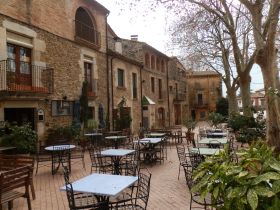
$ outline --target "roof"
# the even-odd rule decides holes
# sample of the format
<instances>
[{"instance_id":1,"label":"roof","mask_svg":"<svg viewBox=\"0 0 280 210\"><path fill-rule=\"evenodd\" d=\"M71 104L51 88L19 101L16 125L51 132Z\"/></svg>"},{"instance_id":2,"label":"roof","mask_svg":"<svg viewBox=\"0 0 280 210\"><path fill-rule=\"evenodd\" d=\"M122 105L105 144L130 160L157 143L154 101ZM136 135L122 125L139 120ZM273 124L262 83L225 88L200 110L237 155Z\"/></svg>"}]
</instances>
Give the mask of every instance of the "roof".
<instances>
[{"instance_id":1,"label":"roof","mask_svg":"<svg viewBox=\"0 0 280 210\"><path fill-rule=\"evenodd\" d=\"M187 71L187 74L191 76L219 76L221 75L217 73L217 72L209 70L205 71Z\"/></svg>"},{"instance_id":2,"label":"roof","mask_svg":"<svg viewBox=\"0 0 280 210\"><path fill-rule=\"evenodd\" d=\"M146 96L143 96L142 101L142 105L155 105L156 104L153 100Z\"/></svg>"},{"instance_id":3,"label":"roof","mask_svg":"<svg viewBox=\"0 0 280 210\"><path fill-rule=\"evenodd\" d=\"M110 12L108 9L101 4L95 0L92 0L92 3L96 6L101 10L105 12L107 14L111 13Z\"/></svg>"},{"instance_id":4,"label":"roof","mask_svg":"<svg viewBox=\"0 0 280 210\"><path fill-rule=\"evenodd\" d=\"M142 67L143 65L142 63L130 58L119 53L110 49L109 50L108 48L107 53L112 56L125 61L132 64Z\"/></svg>"},{"instance_id":5,"label":"roof","mask_svg":"<svg viewBox=\"0 0 280 210\"><path fill-rule=\"evenodd\" d=\"M155 51L161 55L169 59L170 59L170 57L160 51L148 44L144 42L133 40L127 39L123 39L122 37L122 40L131 42L132 44L133 42L142 44L143 48L147 48L153 50L151 51Z\"/></svg>"}]
</instances>

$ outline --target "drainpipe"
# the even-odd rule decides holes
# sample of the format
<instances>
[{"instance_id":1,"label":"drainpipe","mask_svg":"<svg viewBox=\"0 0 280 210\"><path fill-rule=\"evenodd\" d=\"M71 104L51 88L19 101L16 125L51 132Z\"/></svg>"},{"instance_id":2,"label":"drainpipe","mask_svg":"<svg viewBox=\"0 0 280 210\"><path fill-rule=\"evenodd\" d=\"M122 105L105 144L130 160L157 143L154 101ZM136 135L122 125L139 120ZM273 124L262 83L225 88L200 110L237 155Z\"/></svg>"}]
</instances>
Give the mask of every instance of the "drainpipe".
<instances>
[{"instance_id":1,"label":"drainpipe","mask_svg":"<svg viewBox=\"0 0 280 210\"><path fill-rule=\"evenodd\" d=\"M105 22L106 26L106 32L105 30L106 36L106 59L107 63L106 61L107 78L107 113L106 120L109 119L108 122L109 120L109 125L107 125L110 131L110 96L109 81L110 81L109 78L109 64L108 47L108 35L107 33L108 29L107 18L109 14L110 13L106 14Z\"/></svg>"},{"instance_id":2,"label":"drainpipe","mask_svg":"<svg viewBox=\"0 0 280 210\"><path fill-rule=\"evenodd\" d=\"M140 68L140 100L141 114L141 126L142 128L139 129L142 129L143 127L143 96L142 83L143 83L142 78L142 76L143 64Z\"/></svg>"},{"instance_id":3,"label":"drainpipe","mask_svg":"<svg viewBox=\"0 0 280 210\"><path fill-rule=\"evenodd\" d=\"M170 116L171 118L170 108L169 93L169 72L168 74L169 68L169 64L168 66L169 61L168 60L167 67L167 71L165 72L167 72L166 76L167 80L167 95L168 109L168 118L169 128L171 124L171 121Z\"/></svg>"},{"instance_id":4,"label":"drainpipe","mask_svg":"<svg viewBox=\"0 0 280 210\"><path fill-rule=\"evenodd\" d=\"M115 125L114 124L113 116L114 104L114 95L113 80L113 59L116 57L111 57L110 63L111 67L110 69L111 71L111 104L112 120L112 129L114 130ZM110 99L110 96L109 97Z\"/></svg>"}]
</instances>

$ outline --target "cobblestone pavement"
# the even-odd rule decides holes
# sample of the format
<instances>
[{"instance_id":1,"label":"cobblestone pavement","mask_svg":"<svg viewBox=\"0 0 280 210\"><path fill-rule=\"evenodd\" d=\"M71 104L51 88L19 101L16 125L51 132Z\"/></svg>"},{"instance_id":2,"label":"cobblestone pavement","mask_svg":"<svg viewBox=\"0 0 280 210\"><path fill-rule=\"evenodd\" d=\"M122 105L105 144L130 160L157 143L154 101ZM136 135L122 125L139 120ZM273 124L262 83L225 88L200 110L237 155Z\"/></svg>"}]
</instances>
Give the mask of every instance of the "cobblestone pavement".
<instances>
[{"instance_id":1,"label":"cobblestone pavement","mask_svg":"<svg viewBox=\"0 0 280 210\"><path fill-rule=\"evenodd\" d=\"M168 145L168 159L164 163L146 167L152 172L151 188L148 206L147 210L185 210L189 209L189 202L190 196L185 181L183 171L181 171L180 180L177 179L178 171L178 161L175 144L170 147ZM65 192L58 191L59 189L64 183L63 173L61 168L53 177L51 174L51 170L50 166L39 167L38 175L34 175L34 182L37 199L32 200L32 210L61 210L68 209L68 204ZM87 175L90 173L90 159L88 154L86 154L86 171L82 167L82 163L78 160L72 164L71 180L75 180ZM27 210L26 199L21 198L14 201L14 210Z\"/></svg>"}]
</instances>

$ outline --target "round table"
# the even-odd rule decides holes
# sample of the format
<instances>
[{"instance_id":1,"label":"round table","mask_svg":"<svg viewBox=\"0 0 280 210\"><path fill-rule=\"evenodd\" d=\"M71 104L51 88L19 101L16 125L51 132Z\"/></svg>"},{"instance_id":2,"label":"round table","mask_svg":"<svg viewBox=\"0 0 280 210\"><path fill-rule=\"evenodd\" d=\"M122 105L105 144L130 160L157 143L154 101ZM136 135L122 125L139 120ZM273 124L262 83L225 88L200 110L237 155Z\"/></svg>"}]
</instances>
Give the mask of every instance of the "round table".
<instances>
[{"instance_id":1,"label":"round table","mask_svg":"<svg viewBox=\"0 0 280 210\"><path fill-rule=\"evenodd\" d=\"M71 155L70 151L68 150L74 149L76 146L74 145L69 144L65 145L54 145L46 147L45 146L45 150L50 151L52 154L52 175L54 175L58 170L61 164L65 163L67 160L68 164L70 173L71 171ZM57 167L55 167L55 163L58 163ZM69 152L65 152L68 151L69 151Z\"/></svg>"},{"instance_id":2,"label":"round table","mask_svg":"<svg viewBox=\"0 0 280 210\"><path fill-rule=\"evenodd\" d=\"M128 137L126 136L108 136L106 137L105 138L105 139L112 140L115 142L115 149L118 149L118 140L124 139Z\"/></svg>"}]
</instances>

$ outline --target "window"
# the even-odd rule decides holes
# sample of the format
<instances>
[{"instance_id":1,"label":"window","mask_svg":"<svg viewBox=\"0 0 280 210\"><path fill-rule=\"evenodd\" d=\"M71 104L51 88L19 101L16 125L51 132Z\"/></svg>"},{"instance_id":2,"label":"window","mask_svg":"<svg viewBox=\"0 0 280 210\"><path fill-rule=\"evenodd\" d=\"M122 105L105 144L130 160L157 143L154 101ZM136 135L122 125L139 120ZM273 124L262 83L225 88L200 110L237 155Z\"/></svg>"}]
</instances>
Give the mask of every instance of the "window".
<instances>
[{"instance_id":1,"label":"window","mask_svg":"<svg viewBox=\"0 0 280 210\"><path fill-rule=\"evenodd\" d=\"M7 71L12 73L9 75L13 78L16 83L26 85L31 85L31 57L31 49L24 47L8 43L7 46L7 53L8 57L7 62Z\"/></svg>"},{"instance_id":2,"label":"window","mask_svg":"<svg viewBox=\"0 0 280 210\"><path fill-rule=\"evenodd\" d=\"M197 96L198 101L198 105L203 105L203 96L200 92Z\"/></svg>"},{"instance_id":3,"label":"window","mask_svg":"<svg viewBox=\"0 0 280 210\"><path fill-rule=\"evenodd\" d=\"M205 112L206 111L201 111L200 114L200 119L204 119L206 115Z\"/></svg>"},{"instance_id":4,"label":"window","mask_svg":"<svg viewBox=\"0 0 280 210\"><path fill-rule=\"evenodd\" d=\"M163 59L161 62L161 71L164 72L165 72L165 63Z\"/></svg>"},{"instance_id":5,"label":"window","mask_svg":"<svg viewBox=\"0 0 280 210\"><path fill-rule=\"evenodd\" d=\"M158 57L156 60L156 69L159 70L160 70L160 59Z\"/></svg>"},{"instance_id":6,"label":"window","mask_svg":"<svg viewBox=\"0 0 280 210\"><path fill-rule=\"evenodd\" d=\"M98 31L97 33L95 21L89 14L86 10L80 7L80 8L77 9L75 17L75 21L76 37L87 41L99 45L100 41L100 34Z\"/></svg>"},{"instance_id":7,"label":"window","mask_svg":"<svg viewBox=\"0 0 280 210\"><path fill-rule=\"evenodd\" d=\"M88 86L88 92L92 92L93 91L92 76L92 63L86 62L84 62L85 79L86 82L87 80Z\"/></svg>"},{"instance_id":8,"label":"window","mask_svg":"<svg viewBox=\"0 0 280 210\"><path fill-rule=\"evenodd\" d=\"M56 101L52 101L52 116L71 116L73 112L73 102L71 101L55 100Z\"/></svg>"},{"instance_id":9,"label":"window","mask_svg":"<svg viewBox=\"0 0 280 210\"><path fill-rule=\"evenodd\" d=\"M150 68L150 57L148 53L146 53L145 56L145 66L148 68Z\"/></svg>"},{"instance_id":10,"label":"window","mask_svg":"<svg viewBox=\"0 0 280 210\"><path fill-rule=\"evenodd\" d=\"M133 99L137 99L137 74L136 73L132 73L132 91Z\"/></svg>"},{"instance_id":11,"label":"window","mask_svg":"<svg viewBox=\"0 0 280 210\"><path fill-rule=\"evenodd\" d=\"M153 54L151 57L151 69L155 69L155 58Z\"/></svg>"},{"instance_id":12,"label":"window","mask_svg":"<svg viewBox=\"0 0 280 210\"><path fill-rule=\"evenodd\" d=\"M155 91L155 78L153 77L151 77L151 89L154 94Z\"/></svg>"},{"instance_id":13,"label":"window","mask_svg":"<svg viewBox=\"0 0 280 210\"><path fill-rule=\"evenodd\" d=\"M158 88L159 92L158 95L159 93L159 99L162 99L162 80L160 79L158 79L158 86L159 90Z\"/></svg>"},{"instance_id":14,"label":"window","mask_svg":"<svg viewBox=\"0 0 280 210\"><path fill-rule=\"evenodd\" d=\"M118 69L118 87L125 87L124 74L124 70L122 69Z\"/></svg>"},{"instance_id":15,"label":"window","mask_svg":"<svg viewBox=\"0 0 280 210\"><path fill-rule=\"evenodd\" d=\"M178 93L178 85L179 84L175 83L175 87L176 97Z\"/></svg>"}]
</instances>

